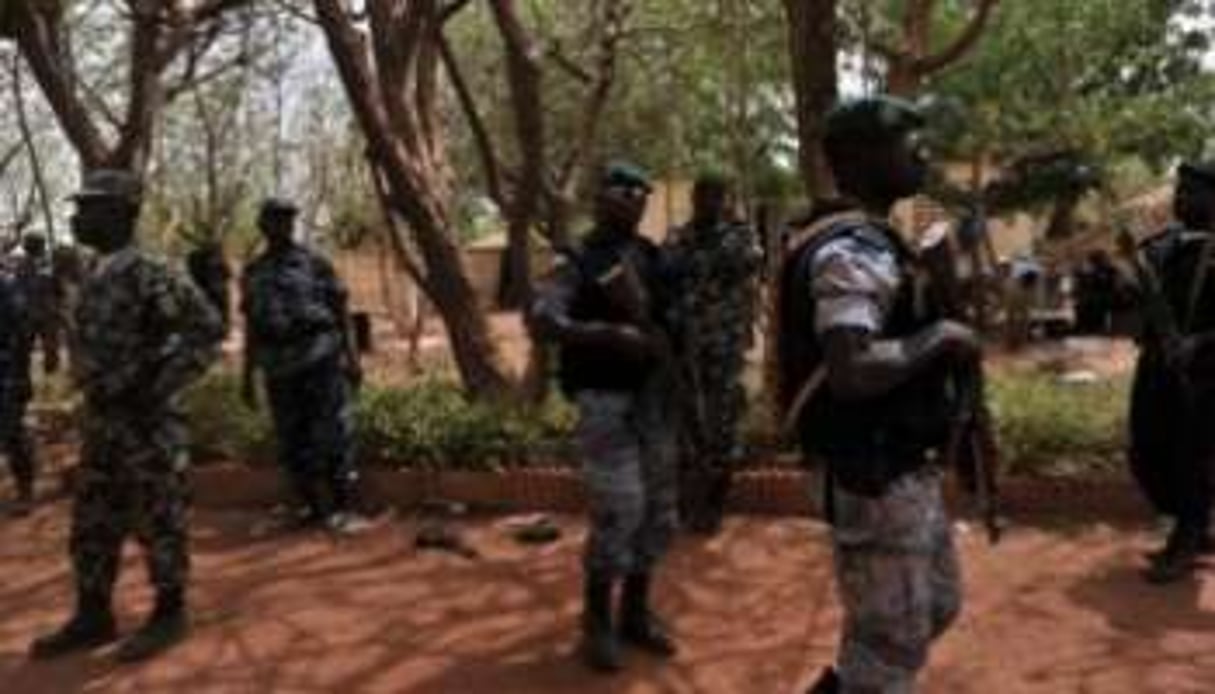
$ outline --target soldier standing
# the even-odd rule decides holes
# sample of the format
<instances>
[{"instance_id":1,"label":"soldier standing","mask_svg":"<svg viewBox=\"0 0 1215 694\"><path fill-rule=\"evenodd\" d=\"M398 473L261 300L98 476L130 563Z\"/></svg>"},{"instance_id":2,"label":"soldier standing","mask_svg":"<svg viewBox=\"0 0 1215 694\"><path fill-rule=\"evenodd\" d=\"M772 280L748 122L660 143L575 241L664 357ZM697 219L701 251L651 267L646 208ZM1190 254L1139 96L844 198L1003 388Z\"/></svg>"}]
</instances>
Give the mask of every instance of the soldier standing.
<instances>
[{"instance_id":1,"label":"soldier standing","mask_svg":"<svg viewBox=\"0 0 1215 694\"><path fill-rule=\"evenodd\" d=\"M266 250L249 264L242 279L242 309L246 323L244 397L251 406L256 406L255 373L263 373L276 434L280 461L298 502L304 505L299 520L306 524L323 522L338 533L356 531L363 522L353 513L357 475L353 457L353 392L362 381L359 360L350 327L346 290L327 259L293 240L296 206L287 200L269 199L263 204L258 223L266 242Z\"/></svg>"},{"instance_id":2,"label":"soldier standing","mask_svg":"<svg viewBox=\"0 0 1215 694\"><path fill-rule=\"evenodd\" d=\"M592 669L608 672L621 669L618 637L647 651L669 657L676 647L649 607L653 572L669 544L676 526L676 460L670 397L670 351L671 323L668 273L660 249L637 233L651 187L644 173L629 165L617 164L606 167L598 184L594 213L595 225L579 249L562 252L554 275L540 291L529 316L537 337L555 340L560 345L560 376L564 393L579 406L580 418L577 434L590 501L590 527L584 559L583 656ZM618 631L613 626L613 603L616 586L622 583Z\"/></svg>"},{"instance_id":3,"label":"soldier standing","mask_svg":"<svg viewBox=\"0 0 1215 694\"><path fill-rule=\"evenodd\" d=\"M36 467L33 448L24 423L25 414L32 392L30 377L28 341L29 337L27 307L16 281L6 275L0 277L0 441L12 472L18 498L12 509L14 515L25 515L33 508Z\"/></svg>"},{"instance_id":4,"label":"soldier standing","mask_svg":"<svg viewBox=\"0 0 1215 694\"><path fill-rule=\"evenodd\" d=\"M188 503L186 430L177 396L215 361L222 330L218 316L194 285L136 247L134 236L140 209L141 189L138 179L126 171L98 170L86 173L81 191L75 197L78 212L72 220L74 237L103 256L86 279L76 317L74 378L84 397L82 417L82 456L76 480L70 546L77 597L75 614L61 629L32 643L31 656L44 659L103 644L117 637L111 602L124 539L132 533L143 546L157 600L149 620L117 650L119 660L137 660L156 654L183 638L188 628L185 596L189 563L187 524Z\"/></svg>"},{"instance_id":5,"label":"soldier standing","mask_svg":"<svg viewBox=\"0 0 1215 694\"><path fill-rule=\"evenodd\" d=\"M973 331L961 324L937 320L914 252L888 222L893 203L921 190L927 166L912 137L924 121L909 103L881 96L842 104L829 115L823 145L837 185L847 202L820 205L807 227L790 234L785 245L780 280L779 349L784 402L800 434L804 454L824 464L825 509L832 528L837 586L845 614L836 668L827 670L811 692L910 692L927 659L931 643L952 623L960 607L959 575L949 522L942 502L940 470L930 464L930 452L945 446L950 426L947 372L976 366L981 344Z\"/></svg>"},{"instance_id":6,"label":"soldier standing","mask_svg":"<svg viewBox=\"0 0 1215 694\"><path fill-rule=\"evenodd\" d=\"M46 236L37 232L32 232L25 235L22 242L23 255L18 262L16 270L17 287L22 294L27 308L28 349L32 351L36 344L42 351L44 373L49 374L57 373L61 355L61 328L64 293L53 266L53 260L47 246Z\"/></svg>"},{"instance_id":7,"label":"soldier standing","mask_svg":"<svg viewBox=\"0 0 1215 694\"><path fill-rule=\"evenodd\" d=\"M1140 257L1158 282L1165 315L1146 310L1133 388L1130 416L1130 464L1138 484L1156 508L1175 521L1164 547L1151 555L1145 578L1153 583L1170 583L1191 573L1199 554L1210 550L1208 530L1212 504L1212 466L1215 462L1215 435L1205 419L1215 404L1215 282L1210 278L1215 252L1215 163L1188 163L1180 166L1173 211L1178 221L1142 245Z\"/></svg>"},{"instance_id":8,"label":"soldier standing","mask_svg":"<svg viewBox=\"0 0 1215 694\"><path fill-rule=\"evenodd\" d=\"M221 243L214 241L205 241L189 252L186 258L187 270L191 278L219 311L225 326L230 325L230 294L229 285L231 274Z\"/></svg>"},{"instance_id":9,"label":"soldier standing","mask_svg":"<svg viewBox=\"0 0 1215 694\"><path fill-rule=\"evenodd\" d=\"M733 218L733 193L730 182L718 174L705 174L695 182L692 193L692 219L672 232L671 256L678 269L680 314L683 320L678 347L681 382L680 470L681 474L680 495L681 517L691 530L712 533L720 527L733 466L743 457L739 429L746 410L746 393L741 380L746 351L752 343L758 272L763 259L754 230Z\"/></svg>"}]
</instances>

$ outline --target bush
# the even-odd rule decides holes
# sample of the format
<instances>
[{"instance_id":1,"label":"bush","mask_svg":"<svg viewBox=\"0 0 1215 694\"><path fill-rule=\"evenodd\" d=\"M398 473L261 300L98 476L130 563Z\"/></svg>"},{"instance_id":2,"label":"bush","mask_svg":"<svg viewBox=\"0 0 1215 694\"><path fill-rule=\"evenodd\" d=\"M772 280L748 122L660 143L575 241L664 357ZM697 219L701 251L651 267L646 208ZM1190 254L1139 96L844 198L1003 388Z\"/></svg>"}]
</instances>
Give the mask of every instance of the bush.
<instances>
[{"instance_id":1,"label":"bush","mask_svg":"<svg viewBox=\"0 0 1215 694\"><path fill-rule=\"evenodd\" d=\"M1084 385L1063 385L1050 375L1018 373L1001 375L991 381L989 397L997 423L999 440L1006 473L1012 474L1074 475L1097 471L1110 471L1120 466L1124 458L1129 387L1125 378Z\"/></svg>"},{"instance_id":2,"label":"bush","mask_svg":"<svg viewBox=\"0 0 1215 694\"><path fill-rule=\"evenodd\" d=\"M404 467L425 466L459 469L491 469L506 465L521 465L566 453L565 443L574 421L573 409L557 398L536 409L479 403L468 400L456 383L440 380L425 380L406 388L367 387L362 391L356 410L356 450L360 462ZM274 437L265 408L254 414L241 402L239 377L223 370L207 377L190 392L187 399L195 458L202 462L219 459L263 463L274 459Z\"/></svg>"}]
</instances>

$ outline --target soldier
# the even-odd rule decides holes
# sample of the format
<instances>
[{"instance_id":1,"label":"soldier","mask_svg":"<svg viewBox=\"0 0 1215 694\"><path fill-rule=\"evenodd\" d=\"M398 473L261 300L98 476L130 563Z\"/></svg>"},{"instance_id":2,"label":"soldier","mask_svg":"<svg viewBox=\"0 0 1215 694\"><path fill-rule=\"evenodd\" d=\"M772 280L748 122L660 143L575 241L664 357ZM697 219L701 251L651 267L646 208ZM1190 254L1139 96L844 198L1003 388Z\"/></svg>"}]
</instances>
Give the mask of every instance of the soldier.
<instances>
[{"instance_id":1,"label":"soldier","mask_svg":"<svg viewBox=\"0 0 1215 694\"><path fill-rule=\"evenodd\" d=\"M1181 166L1173 205L1177 221L1142 246L1140 256L1159 283L1165 316L1146 310L1133 389L1130 416L1131 430L1129 460L1138 484L1156 508L1175 521L1164 547L1150 556L1145 578L1152 583L1169 583L1191 573L1198 556L1211 548L1207 530L1211 512L1212 466L1215 462L1215 437L1204 419L1215 404L1215 283L1209 277L1215 250L1215 163L1188 163Z\"/></svg>"},{"instance_id":2,"label":"soldier","mask_svg":"<svg viewBox=\"0 0 1215 694\"><path fill-rule=\"evenodd\" d=\"M671 540L676 526L676 463L670 399L670 353L671 321L668 273L659 248L639 235L638 228L651 187L644 173L629 165L615 164L605 168L598 183L594 213L595 225L579 249L563 251L553 277L540 291L530 313L531 327L539 338L555 340L560 345L560 377L563 390L577 405L581 416L577 434L590 501L590 527L584 559L583 657L591 668L605 673L621 669L621 657L612 613L615 587L622 582L618 635L628 643L666 658L675 654L675 645L649 607L653 572Z\"/></svg>"},{"instance_id":3,"label":"soldier","mask_svg":"<svg viewBox=\"0 0 1215 694\"><path fill-rule=\"evenodd\" d=\"M33 447L24 424L25 413L32 393L27 343L29 338L27 309L23 294L13 279L4 274L0 279L0 441L12 472L18 498L11 509L14 516L27 515L33 506L36 469Z\"/></svg>"},{"instance_id":4,"label":"soldier","mask_svg":"<svg viewBox=\"0 0 1215 694\"><path fill-rule=\"evenodd\" d=\"M888 221L894 203L921 190L927 165L912 136L924 124L918 112L904 101L879 96L846 103L829 113L823 147L844 202L820 205L806 227L790 234L785 244L780 280L779 347L783 400L801 438L804 454L824 465L824 508L832 529L837 584L845 615L836 669L828 669L811 692L910 692L932 644L954 620L960 606L960 585L950 526L942 503L940 471L930 464L931 452L945 446L950 426L947 371L975 368L981 347L974 332L961 324L938 320L915 253Z\"/></svg>"},{"instance_id":5,"label":"soldier","mask_svg":"<svg viewBox=\"0 0 1215 694\"><path fill-rule=\"evenodd\" d=\"M117 658L129 661L150 657L177 642L187 633L186 592L189 557L187 542L187 464L186 431L177 395L199 377L217 357L222 328L217 314L194 285L139 249L134 240L142 193L138 179L126 171L96 170L85 175L72 222L75 238L103 256L86 280L77 312L73 376L84 397L82 416L82 456L76 479L70 545L77 600L75 614L61 629L32 643L31 655L36 658L53 657L107 643L117 637L111 602L124 539L132 533L142 545L157 599L149 620L119 648Z\"/></svg>"},{"instance_id":6,"label":"soldier","mask_svg":"<svg viewBox=\"0 0 1215 694\"><path fill-rule=\"evenodd\" d=\"M279 459L298 502L304 504L298 519L303 524L325 523L336 532L353 532L363 523L353 512L357 477L353 456L353 390L358 389L362 376L347 309L347 292L327 259L293 240L296 207L289 201L271 198L263 204L258 223L266 242L266 250L249 264L242 279L242 309L246 322L244 397L251 407L257 406L254 382L257 371L262 371L276 433Z\"/></svg>"},{"instance_id":7,"label":"soldier","mask_svg":"<svg viewBox=\"0 0 1215 694\"><path fill-rule=\"evenodd\" d=\"M18 262L16 272L18 288L23 295L27 308L29 339L27 347L32 351L36 345L42 350L43 366L45 374L57 373L60 360L61 344L60 340L64 292L53 267L52 256L48 250L46 237L37 231L25 234L22 243L23 255Z\"/></svg>"},{"instance_id":8,"label":"soldier","mask_svg":"<svg viewBox=\"0 0 1215 694\"><path fill-rule=\"evenodd\" d=\"M732 218L733 196L730 182L718 174L705 174L695 182L692 193L692 219L672 232L671 254L679 275L679 305L683 323L678 347L679 370L682 377L680 490L681 516L691 530L712 533L720 527L732 468L742 456L739 428L746 409L746 394L741 380L746 351L751 344L758 274L763 256L752 228Z\"/></svg>"}]
</instances>

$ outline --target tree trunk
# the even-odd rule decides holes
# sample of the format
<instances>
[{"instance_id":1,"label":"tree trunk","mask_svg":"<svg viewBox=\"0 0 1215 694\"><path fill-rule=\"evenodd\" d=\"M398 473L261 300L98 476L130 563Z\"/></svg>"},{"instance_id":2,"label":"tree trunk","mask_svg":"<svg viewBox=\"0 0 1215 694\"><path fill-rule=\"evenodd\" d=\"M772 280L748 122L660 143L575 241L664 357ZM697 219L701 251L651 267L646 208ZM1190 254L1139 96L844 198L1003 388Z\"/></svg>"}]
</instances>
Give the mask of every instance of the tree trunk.
<instances>
[{"instance_id":1,"label":"tree trunk","mask_svg":"<svg viewBox=\"0 0 1215 694\"><path fill-rule=\"evenodd\" d=\"M837 0L785 0L789 29L789 49L796 101L799 149L799 168L806 193L811 199L827 197L833 192L833 183L821 146L825 114L836 102L838 94L838 80L836 68L837 50Z\"/></svg>"},{"instance_id":2,"label":"tree trunk","mask_svg":"<svg viewBox=\"0 0 1215 694\"><path fill-rule=\"evenodd\" d=\"M435 99L442 12L438 1L398 4L387 0L372 0L367 7L369 37L346 12L340 0L315 0L317 15L354 114L368 142L368 157L387 216L405 222L391 225L394 251L419 283L445 323L457 369L466 388L474 397L499 400L515 394L500 364L498 350L490 335L488 320L478 303L452 232L443 136Z\"/></svg>"}]
</instances>

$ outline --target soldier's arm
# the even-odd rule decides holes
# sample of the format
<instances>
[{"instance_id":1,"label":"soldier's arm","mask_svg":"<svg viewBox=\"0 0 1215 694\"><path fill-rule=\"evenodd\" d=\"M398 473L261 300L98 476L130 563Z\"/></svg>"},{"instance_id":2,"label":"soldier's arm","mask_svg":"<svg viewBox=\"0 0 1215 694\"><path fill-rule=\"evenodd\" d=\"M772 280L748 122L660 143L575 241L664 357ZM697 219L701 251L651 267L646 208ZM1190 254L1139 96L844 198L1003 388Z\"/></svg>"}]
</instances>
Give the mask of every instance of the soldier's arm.
<instances>
[{"instance_id":1,"label":"soldier's arm","mask_svg":"<svg viewBox=\"0 0 1215 694\"><path fill-rule=\"evenodd\" d=\"M611 349L643 349L648 341L636 327L596 321L582 321L572 317L573 306L582 278L579 271L571 260L559 256L554 272L538 289L536 297L529 309L527 319L529 330L539 339L570 345L581 345Z\"/></svg>"},{"instance_id":2,"label":"soldier's arm","mask_svg":"<svg viewBox=\"0 0 1215 694\"><path fill-rule=\"evenodd\" d=\"M167 268L159 268L152 280L148 300L151 305L155 322L161 326L162 339L156 361L155 372L150 382L150 395L156 401L166 400L200 377L219 357L219 348L224 332L223 322L217 310L195 284L170 272Z\"/></svg>"},{"instance_id":3,"label":"soldier's arm","mask_svg":"<svg viewBox=\"0 0 1215 694\"><path fill-rule=\"evenodd\" d=\"M316 256L318 263L318 272L323 283L325 296L333 311L341 337L346 368L351 379L356 386L361 384L362 376L360 361L351 315L349 309L349 292L330 262L322 256Z\"/></svg>"},{"instance_id":4,"label":"soldier's arm","mask_svg":"<svg viewBox=\"0 0 1215 694\"><path fill-rule=\"evenodd\" d=\"M885 309L899 289L900 275L893 255L842 240L833 248L824 248L812 271L812 289L816 303L817 329L823 344L828 385L837 396L846 399L868 399L888 393L921 372L938 364L943 359L975 359L978 354L978 340L971 330L958 323L942 321L906 338L888 339L880 337L885 317Z\"/></svg>"},{"instance_id":5,"label":"soldier's arm","mask_svg":"<svg viewBox=\"0 0 1215 694\"><path fill-rule=\"evenodd\" d=\"M241 291L240 310L244 320L244 329L242 351L242 370L241 393L245 403L251 407L257 406L255 383L258 360L257 356L258 342L251 320L251 307L250 300L252 289L252 284L247 271L241 277Z\"/></svg>"}]
</instances>

